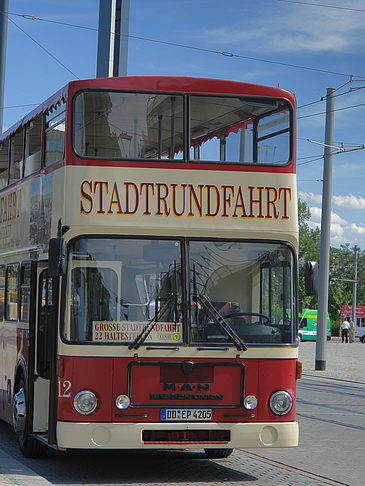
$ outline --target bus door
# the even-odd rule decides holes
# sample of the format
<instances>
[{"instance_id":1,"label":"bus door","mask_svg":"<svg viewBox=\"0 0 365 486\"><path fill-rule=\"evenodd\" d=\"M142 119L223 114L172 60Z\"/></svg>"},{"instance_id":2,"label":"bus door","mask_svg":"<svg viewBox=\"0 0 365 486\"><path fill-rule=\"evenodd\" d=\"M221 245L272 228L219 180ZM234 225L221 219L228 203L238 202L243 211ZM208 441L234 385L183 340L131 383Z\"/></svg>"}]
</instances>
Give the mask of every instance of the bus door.
<instances>
[{"instance_id":1,"label":"bus door","mask_svg":"<svg viewBox=\"0 0 365 486\"><path fill-rule=\"evenodd\" d=\"M56 364L57 342L58 302L59 281L57 277L49 277L47 269L40 269L39 274L38 311L38 317L36 326L34 380L33 385L33 432L38 435L43 434L47 439L47 443L51 445L55 444L56 438L57 387Z\"/></svg>"}]
</instances>

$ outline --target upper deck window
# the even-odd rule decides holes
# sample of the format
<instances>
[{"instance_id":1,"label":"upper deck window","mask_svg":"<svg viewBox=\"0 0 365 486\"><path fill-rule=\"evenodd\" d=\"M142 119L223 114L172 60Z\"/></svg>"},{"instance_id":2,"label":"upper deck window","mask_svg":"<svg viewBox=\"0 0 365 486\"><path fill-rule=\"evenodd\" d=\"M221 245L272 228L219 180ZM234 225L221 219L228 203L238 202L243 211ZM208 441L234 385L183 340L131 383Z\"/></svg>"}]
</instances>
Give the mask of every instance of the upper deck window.
<instances>
[{"instance_id":1,"label":"upper deck window","mask_svg":"<svg viewBox=\"0 0 365 486\"><path fill-rule=\"evenodd\" d=\"M45 133L45 165L47 166L63 159L64 157L65 142L66 104L62 101L60 105L55 106L48 110L46 114Z\"/></svg>"},{"instance_id":2,"label":"upper deck window","mask_svg":"<svg viewBox=\"0 0 365 486\"><path fill-rule=\"evenodd\" d=\"M25 133L25 143L24 166L24 177L25 177L37 171L41 168L41 146L42 126L42 122L43 118L41 114L35 118L26 126Z\"/></svg>"},{"instance_id":3,"label":"upper deck window","mask_svg":"<svg viewBox=\"0 0 365 486\"><path fill-rule=\"evenodd\" d=\"M0 189L1 189L7 186L8 182L8 172L9 152L9 138L4 139L0 144Z\"/></svg>"},{"instance_id":4,"label":"upper deck window","mask_svg":"<svg viewBox=\"0 0 365 486\"><path fill-rule=\"evenodd\" d=\"M257 98L218 96L190 96L190 159L194 160L235 163L247 163L284 164L288 163L291 155L290 107L286 101L261 98Z\"/></svg>"},{"instance_id":5,"label":"upper deck window","mask_svg":"<svg viewBox=\"0 0 365 486\"><path fill-rule=\"evenodd\" d=\"M78 94L74 102L73 127L73 142L76 153L81 157L105 159L174 159L182 157L183 141L183 96L148 93L133 93L98 91L86 91Z\"/></svg>"},{"instance_id":6,"label":"upper deck window","mask_svg":"<svg viewBox=\"0 0 365 486\"><path fill-rule=\"evenodd\" d=\"M88 90L79 92L76 96L73 105L73 146L77 155L84 158L105 159L158 159L180 159L205 162L226 163L250 163L284 165L290 161L293 151L292 111L289 102L280 98L216 95L187 95Z\"/></svg>"},{"instance_id":7,"label":"upper deck window","mask_svg":"<svg viewBox=\"0 0 365 486\"><path fill-rule=\"evenodd\" d=\"M17 181L21 178L22 174L23 150L23 142L24 134L23 130L20 130L11 137L10 160L9 181L9 185Z\"/></svg>"}]
</instances>

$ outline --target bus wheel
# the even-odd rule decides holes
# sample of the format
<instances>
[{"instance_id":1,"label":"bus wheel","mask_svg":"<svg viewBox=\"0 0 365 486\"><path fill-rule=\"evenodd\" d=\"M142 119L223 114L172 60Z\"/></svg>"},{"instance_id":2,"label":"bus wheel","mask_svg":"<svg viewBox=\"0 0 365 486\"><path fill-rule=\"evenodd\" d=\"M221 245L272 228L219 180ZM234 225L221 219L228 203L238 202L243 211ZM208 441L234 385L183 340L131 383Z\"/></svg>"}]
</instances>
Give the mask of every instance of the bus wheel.
<instances>
[{"instance_id":1,"label":"bus wheel","mask_svg":"<svg viewBox=\"0 0 365 486\"><path fill-rule=\"evenodd\" d=\"M206 454L209 459L215 459L226 458L232 454L233 450L234 449L204 449L205 454Z\"/></svg>"},{"instance_id":2,"label":"bus wheel","mask_svg":"<svg viewBox=\"0 0 365 486\"><path fill-rule=\"evenodd\" d=\"M21 377L17 386L16 391L14 394L13 407L13 424L14 430L17 436L19 446L22 453L25 457L32 458L36 458L45 457L48 452L48 447L27 433L27 427L28 423L26 407L26 388L24 378Z\"/></svg>"},{"instance_id":3,"label":"bus wheel","mask_svg":"<svg viewBox=\"0 0 365 486\"><path fill-rule=\"evenodd\" d=\"M302 336L299 332L298 337L299 342L302 342Z\"/></svg>"}]
</instances>

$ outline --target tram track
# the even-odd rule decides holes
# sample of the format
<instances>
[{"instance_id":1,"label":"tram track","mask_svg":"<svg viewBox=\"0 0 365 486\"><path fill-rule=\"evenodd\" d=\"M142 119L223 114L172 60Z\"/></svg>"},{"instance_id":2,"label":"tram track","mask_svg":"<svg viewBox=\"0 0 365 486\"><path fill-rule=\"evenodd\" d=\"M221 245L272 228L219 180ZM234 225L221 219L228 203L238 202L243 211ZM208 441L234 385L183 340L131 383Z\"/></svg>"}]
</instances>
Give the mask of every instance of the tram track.
<instances>
[{"instance_id":1,"label":"tram track","mask_svg":"<svg viewBox=\"0 0 365 486\"><path fill-rule=\"evenodd\" d=\"M343 378L339 378L321 375L317 374L307 373L303 372L302 375L304 377L309 377L314 378L325 379L334 381L350 383L355 384L365 385L365 381L353 380L351 380Z\"/></svg>"},{"instance_id":2,"label":"tram track","mask_svg":"<svg viewBox=\"0 0 365 486\"><path fill-rule=\"evenodd\" d=\"M349 486L349 483L345 483L328 477L323 475L317 474L304 469L286 464L282 462L264 457L256 453L249 451L240 449L244 454L271 467L278 468L282 470L290 472L290 473L299 474L306 478L315 480L320 482L317 484L326 485L330 485ZM296 484L302 484L296 481Z\"/></svg>"}]
</instances>

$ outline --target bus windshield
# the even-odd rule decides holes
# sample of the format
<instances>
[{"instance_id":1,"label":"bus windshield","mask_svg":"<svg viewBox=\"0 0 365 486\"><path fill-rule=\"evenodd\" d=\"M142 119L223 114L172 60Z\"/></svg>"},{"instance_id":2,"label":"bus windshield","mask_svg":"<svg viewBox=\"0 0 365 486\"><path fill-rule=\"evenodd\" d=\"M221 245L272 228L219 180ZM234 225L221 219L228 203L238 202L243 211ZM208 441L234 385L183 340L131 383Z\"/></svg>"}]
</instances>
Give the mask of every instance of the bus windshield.
<instances>
[{"instance_id":1,"label":"bus windshield","mask_svg":"<svg viewBox=\"0 0 365 486\"><path fill-rule=\"evenodd\" d=\"M149 160L153 159L203 161L227 163L257 163L281 165L287 164L292 156L293 134L292 110L288 102L282 99L221 95L188 95L87 90L79 92L74 99L73 108L73 144L76 154L81 157L90 159L134 159ZM189 127L188 133L184 127Z\"/></svg>"},{"instance_id":2,"label":"bus windshield","mask_svg":"<svg viewBox=\"0 0 365 486\"><path fill-rule=\"evenodd\" d=\"M293 295L293 259L289 248L283 245L263 243L252 243L232 241L219 242L215 241L192 241L190 245L190 285L191 299L195 304L192 314L192 322L193 338L194 342L213 343L227 342L227 337L218 322L222 318L245 343L288 343L293 341L292 309Z\"/></svg>"},{"instance_id":3,"label":"bus windshield","mask_svg":"<svg viewBox=\"0 0 365 486\"><path fill-rule=\"evenodd\" d=\"M247 343L281 344L294 342L293 322L293 256L288 247L282 244L240 242L234 241L164 240L137 238L81 238L74 241L70 247L66 295L68 304L64 328L64 338L70 342L86 342L92 344L111 344L128 345L136 341L139 335L147 326L152 324L152 330L143 341L145 345L153 343L181 345L194 344L209 345ZM189 260L189 278L186 282L183 264Z\"/></svg>"}]
</instances>

